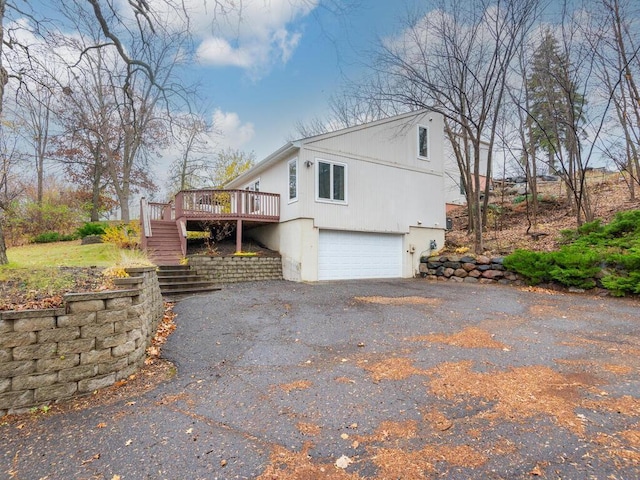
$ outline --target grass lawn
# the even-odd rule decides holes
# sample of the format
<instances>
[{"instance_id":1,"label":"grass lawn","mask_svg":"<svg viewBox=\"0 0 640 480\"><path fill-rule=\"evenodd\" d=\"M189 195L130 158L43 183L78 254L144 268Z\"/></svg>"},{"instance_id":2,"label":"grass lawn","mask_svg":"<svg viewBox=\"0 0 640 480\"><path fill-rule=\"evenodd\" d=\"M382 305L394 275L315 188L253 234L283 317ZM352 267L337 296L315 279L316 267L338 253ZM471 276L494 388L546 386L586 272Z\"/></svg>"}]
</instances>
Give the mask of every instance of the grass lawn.
<instances>
[{"instance_id":1,"label":"grass lawn","mask_svg":"<svg viewBox=\"0 0 640 480\"><path fill-rule=\"evenodd\" d=\"M57 296L67 292L80 291L91 291L103 284L102 269L113 266L127 266L149 264L143 253L120 249L111 243L81 245L79 241L37 244L8 248L7 253L9 264L0 266L0 310L13 308L26 303L32 304L34 300Z\"/></svg>"},{"instance_id":2,"label":"grass lawn","mask_svg":"<svg viewBox=\"0 0 640 480\"><path fill-rule=\"evenodd\" d=\"M69 267L106 267L116 264L121 258L121 250L112 244L101 243L97 244L81 245L79 240L70 242L60 242L41 244L32 244L7 249L9 264L5 266L0 266L0 279L3 272L18 268L31 268L64 266Z\"/></svg>"}]
</instances>

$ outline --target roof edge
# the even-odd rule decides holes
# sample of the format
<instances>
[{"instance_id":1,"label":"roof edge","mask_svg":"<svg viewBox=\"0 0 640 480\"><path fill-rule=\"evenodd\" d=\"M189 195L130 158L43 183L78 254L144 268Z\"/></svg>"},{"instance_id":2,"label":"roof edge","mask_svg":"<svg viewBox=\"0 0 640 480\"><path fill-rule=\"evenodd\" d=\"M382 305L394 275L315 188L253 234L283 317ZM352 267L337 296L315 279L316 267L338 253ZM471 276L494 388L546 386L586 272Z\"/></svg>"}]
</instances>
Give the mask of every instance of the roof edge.
<instances>
[{"instance_id":1,"label":"roof edge","mask_svg":"<svg viewBox=\"0 0 640 480\"><path fill-rule=\"evenodd\" d=\"M227 183L224 187L226 189L232 189L236 188L249 178L265 170L270 166L288 156L296 151L300 149L300 143L296 141L297 142L288 142L280 148L240 175L233 180Z\"/></svg>"}]
</instances>

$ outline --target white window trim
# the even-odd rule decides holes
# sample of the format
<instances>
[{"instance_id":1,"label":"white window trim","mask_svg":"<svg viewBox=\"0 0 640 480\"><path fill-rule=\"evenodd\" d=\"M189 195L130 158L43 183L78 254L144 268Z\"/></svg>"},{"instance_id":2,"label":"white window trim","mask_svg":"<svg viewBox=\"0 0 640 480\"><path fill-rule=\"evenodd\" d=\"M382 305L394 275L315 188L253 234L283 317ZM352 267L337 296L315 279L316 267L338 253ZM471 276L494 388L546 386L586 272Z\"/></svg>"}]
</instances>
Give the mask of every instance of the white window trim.
<instances>
[{"instance_id":1,"label":"white window trim","mask_svg":"<svg viewBox=\"0 0 640 480\"><path fill-rule=\"evenodd\" d=\"M418 123L416 133L416 144L417 148L416 153L418 158L425 160L430 160L430 149L431 145L430 130L428 126L419 124ZM427 137L427 156L420 155L420 130L425 128Z\"/></svg>"},{"instance_id":2,"label":"white window trim","mask_svg":"<svg viewBox=\"0 0 640 480\"><path fill-rule=\"evenodd\" d=\"M292 159L287 162L287 197L291 196L290 195L290 168L291 164L295 163L296 169L296 182L295 186L296 188L295 193L295 197L288 199L288 203L293 203L298 201L299 187L299 166L298 157Z\"/></svg>"},{"instance_id":3,"label":"white window trim","mask_svg":"<svg viewBox=\"0 0 640 480\"><path fill-rule=\"evenodd\" d=\"M314 180L315 186L315 202L342 205L348 205L348 165L345 163L329 160L319 158L315 158L315 176ZM332 165L344 166L344 200L338 200L322 198L319 197L319 163L326 163ZM331 168L331 179L330 183L331 195L333 198L333 168Z\"/></svg>"}]
</instances>

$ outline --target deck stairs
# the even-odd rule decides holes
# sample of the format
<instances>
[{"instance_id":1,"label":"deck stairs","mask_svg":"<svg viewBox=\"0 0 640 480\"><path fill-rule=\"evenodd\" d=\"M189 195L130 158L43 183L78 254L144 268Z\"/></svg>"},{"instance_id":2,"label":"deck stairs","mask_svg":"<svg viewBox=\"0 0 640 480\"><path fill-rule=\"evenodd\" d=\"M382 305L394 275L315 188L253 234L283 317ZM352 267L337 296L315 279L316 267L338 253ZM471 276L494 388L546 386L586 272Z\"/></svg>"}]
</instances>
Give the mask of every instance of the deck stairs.
<instances>
[{"instance_id":1,"label":"deck stairs","mask_svg":"<svg viewBox=\"0 0 640 480\"><path fill-rule=\"evenodd\" d=\"M179 232L175 221L152 220L151 223L152 236L147 238L147 250L150 258L155 264L160 266L171 265L179 265L182 257Z\"/></svg>"},{"instance_id":2,"label":"deck stairs","mask_svg":"<svg viewBox=\"0 0 640 480\"><path fill-rule=\"evenodd\" d=\"M192 271L188 265L163 265L158 267L157 274L160 287L163 296L172 298L181 296L214 291L222 289L219 285L198 275Z\"/></svg>"}]
</instances>

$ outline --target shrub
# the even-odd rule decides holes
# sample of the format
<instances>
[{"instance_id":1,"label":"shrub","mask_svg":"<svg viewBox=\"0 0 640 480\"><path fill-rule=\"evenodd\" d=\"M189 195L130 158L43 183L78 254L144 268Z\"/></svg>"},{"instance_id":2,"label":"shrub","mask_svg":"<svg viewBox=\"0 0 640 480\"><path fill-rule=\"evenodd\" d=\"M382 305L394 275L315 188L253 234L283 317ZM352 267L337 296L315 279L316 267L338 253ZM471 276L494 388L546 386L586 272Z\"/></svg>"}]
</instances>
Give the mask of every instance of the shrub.
<instances>
[{"instance_id":1,"label":"shrub","mask_svg":"<svg viewBox=\"0 0 640 480\"><path fill-rule=\"evenodd\" d=\"M71 241L77 238L75 235L64 235L56 232L48 231L50 232L45 232L34 237L33 240L34 243L48 243L64 241Z\"/></svg>"},{"instance_id":2,"label":"shrub","mask_svg":"<svg viewBox=\"0 0 640 480\"><path fill-rule=\"evenodd\" d=\"M525 250L516 250L515 252L504 259L504 266L508 269L516 272L520 274L532 285L550 281L552 279L550 272L552 265L551 259L547 253L541 252L536 252Z\"/></svg>"},{"instance_id":3,"label":"shrub","mask_svg":"<svg viewBox=\"0 0 640 480\"><path fill-rule=\"evenodd\" d=\"M110 225L105 227L105 231L102 236L103 242L114 244L120 248L124 248L133 249L138 247L140 242L140 225L138 221L129 221L131 222L115 225Z\"/></svg>"},{"instance_id":4,"label":"shrub","mask_svg":"<svg viewBox=\"0 0 640 480\"><path fill-rule=\"evenodd\" d=\"M624 296L627 294L640 294L640 271L633 271L626 275L616 274L612 274L604 277L601 281L603 286L610 291L615 296Z\"/></svg>"},{"instance_id":5,"label":"shrub","mask_svg":"<svg viewBox=\"0 0 640 480\"><path fill-rule=\"evenodd\" d=\"M563 247L560 251L547 254L550 258L553 264L549 271L552 280L568 287L586 288L587 289L595 287L596 283L594 279L595 275L600 271L599 260L599 255L595 252L569 247Z\"/></svg>"},{"instance_id":6,"label":"shrub","mask_svg":"<svg viewBox=\"0 0 640 480\"><path fill-rule=\"evenodd\" d=\"M50 232L45 232L35 236L33 239L34 244L35 243L49 243L56 242L60 241L60 235L58 232L54 232L48 231Z\"/></svg>"},{"instance_id":7,"label":"shrub","mask_svg":"<svg viewBox=\"0 0 640 480\"><path fill-rule=\"evenodd\" d=\"M600 220L586 223L574 230L562 230L561 241L565 244L558 251L549 253L518 251L505 258L504 266L522 275L529 283L534 284L546 281L554 281L568 287L591 288L596 285L596 278L601 271L604 275L600 283L615 295L640 294L640 210L618 213L609 224L603 225Z\"/></svg>"},{"instance_id":8,"label":"shrub","mask_svg":"<svg viewBox=\"0 0 640 480\"><path fill-rule=\"evenodd\" d=\"M44 202L40 205L33 203L29 203L24 205L20 213L21 217L21 225L25 234L37 236L42 233L57 231L73 231L78 219L77 213L71 209L66 205L61 205Z\"/></svg>"},{"instance_id":9,"label":"shrub","mask_svg":"<svg viewBox=\"0 0 640 480\"><path fill-rule=\"evenodd\" d=\"M515 205L519 204L525 201L531 202L533 198L532 194L525 195L521 194L514 197L512 203ZM555 202L555 199L552 197L548 197L541 195L543 194L538 194L537 198L539 203L546 202Z\"/></svg>"},{"instance_id":10,"label":"shrub","mask_svg":"<svg viewBox=\"0 0 640 480\"><path fill-rule=\"evenodd\" d=\"M85 222L81 227L77 229L77 233L80 238L83 238L87 236L94 235L104 235L105 231L106 224L102 222Z\"/></svg>"}]
</instances>

